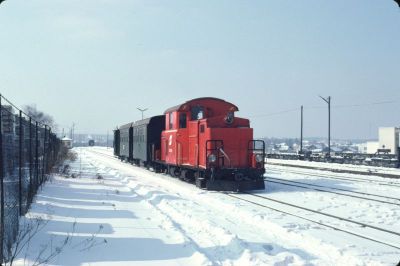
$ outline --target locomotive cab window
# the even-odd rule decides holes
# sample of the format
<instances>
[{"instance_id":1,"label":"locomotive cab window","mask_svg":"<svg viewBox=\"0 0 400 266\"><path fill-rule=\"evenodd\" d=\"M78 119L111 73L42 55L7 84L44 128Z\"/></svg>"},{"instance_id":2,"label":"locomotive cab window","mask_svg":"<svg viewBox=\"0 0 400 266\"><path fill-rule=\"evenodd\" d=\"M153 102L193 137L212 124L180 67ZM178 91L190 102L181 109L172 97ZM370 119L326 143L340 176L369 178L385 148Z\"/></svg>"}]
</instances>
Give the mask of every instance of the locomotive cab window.
<instances>
[{"instance_id":1,"label":"locomotive cab window","mask_svg":"<svg viewBox=\"0 0 400 266\"><path fill-rule=\"evenodd\" d=\"M186 128L187 126L187 117L186 113L180 113L179 118L179 128Z\"/></svg>"},{"instance_id":2,"label":"locomotive cab window","mask_svg":"<svg viewBox=\"0 0 400 266\"><path fill-rule=\"evenodd\" d=\"M204 118L204 108L201 106L194 106L193 108L192 106L191 113L191 120L199 120Z\"/></svg>"},{"instance_id":3,"label":"locomotive cab window","mask_svg":"<svg viewBox=\"0 0 400 266\"><path fill-rule=\"evenodd\" d=\"M175 113L171 112L169 114L169 128L170 130L173 129L174 123L173 122L174 118L174 114Z\"/></svg>"}]
</instances>

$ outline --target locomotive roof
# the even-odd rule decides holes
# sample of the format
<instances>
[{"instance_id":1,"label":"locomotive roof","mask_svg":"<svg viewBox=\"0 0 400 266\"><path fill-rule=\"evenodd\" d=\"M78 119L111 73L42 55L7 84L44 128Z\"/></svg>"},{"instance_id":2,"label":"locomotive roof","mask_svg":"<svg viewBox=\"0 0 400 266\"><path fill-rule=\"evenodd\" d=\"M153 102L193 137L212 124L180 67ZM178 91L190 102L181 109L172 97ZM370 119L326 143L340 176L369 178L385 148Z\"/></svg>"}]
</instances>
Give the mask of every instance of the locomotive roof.
<instances>
[{"instance_id":1,"label":"locomotive roof","mask_svg":"<svg viewBox=\"0 0 400 266\"><path fill-rule=\"evenodd\" d=\"M184 106L190 105L197 102L200 103L204 101L210 101L208 100L214 101L218 101L225 104L230 105L234 108L234 111L238 111L239 110L237 106L233 104L222 99L211 97L202 97L200 98L196 98L188 101L184 103L170 108L165 111L164 114L171 112L178 111L182 110Z\"/></svg>"}]
</instances>

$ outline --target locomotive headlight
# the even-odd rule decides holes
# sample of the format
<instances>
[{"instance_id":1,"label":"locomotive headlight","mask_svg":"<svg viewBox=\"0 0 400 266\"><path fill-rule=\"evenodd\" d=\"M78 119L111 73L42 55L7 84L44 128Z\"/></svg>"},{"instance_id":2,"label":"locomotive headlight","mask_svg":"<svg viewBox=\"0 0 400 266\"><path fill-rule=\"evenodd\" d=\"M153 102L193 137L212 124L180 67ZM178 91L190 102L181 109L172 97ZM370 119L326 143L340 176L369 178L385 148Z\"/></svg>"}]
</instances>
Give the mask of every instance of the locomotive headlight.
<instances>
[{"instance_id":1,"label":"locomotive headlight","mask_svg":"<svg viewBox=\"0 0 400 266\"><path fill-rule=\"evenodd\" d=\"M216 162L216 158L217 160L216 155L212 154L211 154L208 156L208 161L212 163Z\"/></svg>"},{"instance_id":2,"label":"locomotive headlight","mask_svg":"<svg viewBox=\"0 0 400 266\"><path fill-rule=\"evenodd\" d=\"M258 162L259 163L263 161L264 157L262 154L257 154L255 157L256 162Z\"/></svg>"}]
</instances>

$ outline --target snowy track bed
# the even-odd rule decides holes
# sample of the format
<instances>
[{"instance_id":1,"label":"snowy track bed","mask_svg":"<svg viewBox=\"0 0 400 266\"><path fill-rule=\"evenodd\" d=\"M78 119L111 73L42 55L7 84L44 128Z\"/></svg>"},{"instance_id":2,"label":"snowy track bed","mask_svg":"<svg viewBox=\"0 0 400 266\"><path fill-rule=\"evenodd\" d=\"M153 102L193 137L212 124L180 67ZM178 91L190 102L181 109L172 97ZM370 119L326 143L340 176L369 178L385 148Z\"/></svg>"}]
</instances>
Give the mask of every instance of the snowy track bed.
<instances>
[{"instance_id":1,"label":"snowy track bed","mask_svg":"<svg viewBox=\"0 0 400 266\"><path fill-rule=\"evenodd\" d=\"M303 219L310 222L355 236L393 248L400 250L400 246L396 243L391 242L395 236L395 238L400 236L400 232L393 231L380 227L367 224L343 217L313 209L308 208L291 203L281 201L258 194L247 193L239 195L229 194L231 197L279 212Z\"/></svg>"},{"instance_id":2,"label":"snowy track bed","mask_svg":"<svg viewBox=\"0 0 400 266\"><path fill-rule=\"evenodd\" d=\"M46 217L49 221L33 240L39 243L29 249L27 259L32 263L40 249L40 243L47 243L52 238L55 244L71 232L71 226L76 225L69 243L51 264L60 265L209 265L392 265L397 263L400 257L400 250L330 228L290 215L259 206L267 203L261 198L257 199L258 205L221 193L201 190L192 185L162 174L157 174L119 161L111 156L111 150L97 148L77 149L81 159L70 165L75 174L82 170L82 177L74 179L56 177L52 183L48 183L39 195L29 215ZM399 231L399 206L330 194L302 188L295 188L267 182L267 190L256 194L325 212L390 230ZM272 207L322 222L326 219L274 203ZM329 221L333 224L345 229L363 233L370 229L348 224L344 221ZM395 244L400 243L400 236L385 236L377 234L380 240ZM372 187L353 187L349 185L346 189L372 192ZM236 197L254 197L246 194L232 194ZM382 195L389 195L387 191L381 190ZM281 178L284 174L275 173Z\"/></svg>"},{"instance_id":3,"label":"snowy track bed","mask_svg":"<svg viewBox=\"0 0 400 266\"><path fill-rule=\"evenodd\" d=\"M391 178L400 179L400 169L396 168L392 168L372 166L360 165L345 164L333 163L320 162L297 160L291 160L275 159L269 158L267 161L269 165L277 166L292 167L296 169L308 169L312 171L315 170L322 170L326 172L351 173L356 174L360 174L385 177L386 178Z\"/></svg>"},{"instance_id":4,"label":"snowy track bed","mask_svg":"<svg viewBox=\"0 0 400 266\"><path fill-rule=\"evenodd\" d=\"M336 187L332 187L325 185L314 184L309 181L293 181L286 178L266 177L266 181L269 183L280 184L282 185L295 187L329 193L350 197L362 199L372 201L394 205L400 206L400 198L393 197L375 194L365 192L355 191L350 190Z\"/></svg>"}]
</instances>

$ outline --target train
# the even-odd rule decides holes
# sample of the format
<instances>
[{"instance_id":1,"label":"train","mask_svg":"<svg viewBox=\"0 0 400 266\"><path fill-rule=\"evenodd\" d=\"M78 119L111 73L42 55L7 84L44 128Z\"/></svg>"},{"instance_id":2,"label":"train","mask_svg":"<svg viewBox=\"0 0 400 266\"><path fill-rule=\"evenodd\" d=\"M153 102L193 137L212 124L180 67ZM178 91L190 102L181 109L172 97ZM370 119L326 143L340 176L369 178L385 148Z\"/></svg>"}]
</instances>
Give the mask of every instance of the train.
<instances>
[{"instance_id":1,"label":"train","mask_svg":"<svg viewBox=\"0 0 400 266\"><path fill-rule=\"evenodd\" d=\"M253 128L251 128L249 119L236 117L234 113L239 110L237 106L222 99L209 97L193 99L167 109L164 114L125 124L118 127L114 132L114 155L124 161L153 170L158 173L166 173L170 175L192 183L202 189L220 191L238 191L261 190L265 189L264 179L266 154L264 141L253 139Z\"/></svg>"}]
</instances>

